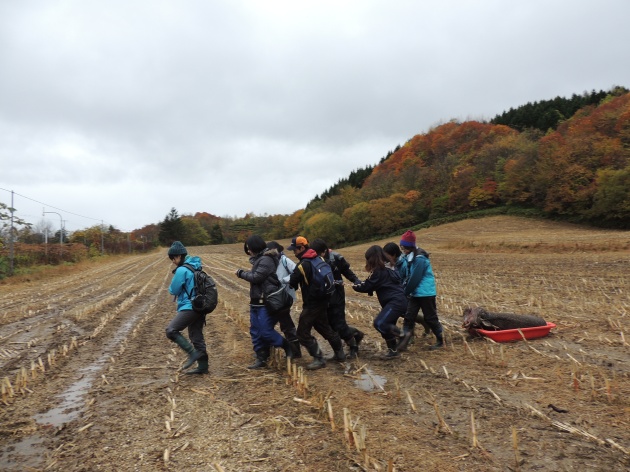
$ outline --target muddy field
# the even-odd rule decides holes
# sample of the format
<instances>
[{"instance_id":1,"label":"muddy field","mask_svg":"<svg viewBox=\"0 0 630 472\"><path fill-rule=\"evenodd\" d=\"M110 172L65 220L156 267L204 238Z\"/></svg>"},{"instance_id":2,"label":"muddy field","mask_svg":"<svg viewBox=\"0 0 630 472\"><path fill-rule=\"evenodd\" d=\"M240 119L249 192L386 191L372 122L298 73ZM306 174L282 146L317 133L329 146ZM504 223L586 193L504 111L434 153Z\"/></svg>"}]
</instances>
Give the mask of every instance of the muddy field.
<instances>
[{"instance_id":1,"label":"muddy field","mask_svg":"<svg viewBox=\"0 0 630 472\"><path fill-rule=\"evenodd\" d=\"M163 334L176 308L167 292L172 272L166 253L107 260L76 273L35 281L0 285L0 378L3 384L0 417L0 470L99 471L252 471L587 470L628 470L630 463L630 234L506 217L495 217L440 226L418 232L418 244L430 252L438 284L438 310L446 331L447 347L439 352L426 350L433 339L420 337L398 361L379 360L385 346L370 323L377 312L377 298L355 293L347 286L348 322L366 333L358 361L343 363L330 361L325 369L313 372L302 371L310 356L297 359L289 374L283 357L267 370L249 371L253 355L248 332L248 286L233 273L249 265L240 245L189 248L189 253L200 255L219 285L220 303L206 325L211 374L204 376L183 376L177 371L185 357ZM490 310L537 314L558 326L546 338L498 344L482 338L470 339L460 326L464 307L477 304ZM369 244L339 249L360 277L365 277L363 253ZM320 341L322 348L332 357L330 346Z\"/></svg>"}]
</instances>

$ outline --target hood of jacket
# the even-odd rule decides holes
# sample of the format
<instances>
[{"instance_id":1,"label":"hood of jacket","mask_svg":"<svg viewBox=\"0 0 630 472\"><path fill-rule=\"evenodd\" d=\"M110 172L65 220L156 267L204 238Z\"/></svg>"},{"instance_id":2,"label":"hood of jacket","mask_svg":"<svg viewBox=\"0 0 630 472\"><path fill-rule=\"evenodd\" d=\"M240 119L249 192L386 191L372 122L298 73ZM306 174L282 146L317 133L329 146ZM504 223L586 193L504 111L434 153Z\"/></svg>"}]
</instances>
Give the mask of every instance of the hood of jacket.
<instances>
[{"instance_id":1,"label":"hood of jacket","mask_svg":"<svg viewBox=\"0 0 630 472\"><path fill-rule=\"evenodd\" d=\"M299 256L299 259L313 259L318 256L317 252L314 250L309 248L308 250L307 250Z\"/></svg>"},{"instance_id":2,"label":"hood of jacket","mask_svg":"<svg viewBox=\"0 0 630 472\"><path fill-rule=\"evenodd\" d=\"M201 259L199 256L187 256L184 261L184 264L188 264L192 266L194 268L198 270L202 268L202 264Z\"/></svg>"}]
</instances>

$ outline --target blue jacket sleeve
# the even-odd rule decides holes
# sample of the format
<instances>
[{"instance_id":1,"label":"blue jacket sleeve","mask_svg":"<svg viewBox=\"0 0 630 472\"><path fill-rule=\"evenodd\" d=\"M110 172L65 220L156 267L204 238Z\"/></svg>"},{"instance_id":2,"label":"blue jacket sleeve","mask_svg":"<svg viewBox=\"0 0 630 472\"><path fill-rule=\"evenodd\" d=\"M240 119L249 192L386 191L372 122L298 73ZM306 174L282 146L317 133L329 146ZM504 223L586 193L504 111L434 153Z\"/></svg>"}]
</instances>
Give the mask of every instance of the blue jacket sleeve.
<instances>
[{"instance_id":1,"label":"blue jacket sleeve","mask_svg":"<svg viewBox=\"0 0 630 472\"><path fill-rule=\"evenodd\" d=\"M405 286L405 295L408 296L412 294L418 286L423 278L428 266L428 262L425 257L416 257L414 260L411 268L409 277Z\"/></svg>"},{"instance_id":2,"label":"blue jacket sleeve","mask_svg":"<svg viewBox=\"0 0 630 472\"><path fill-rule=\"evenodd\" d=\"M173 295L178 296L185 292L184 288L186 283L186 278L185 273L188 272L188 269L181 267L177 267L174 273L171 283L169 287L169 293Z\"/></svg>"}]
</instances>

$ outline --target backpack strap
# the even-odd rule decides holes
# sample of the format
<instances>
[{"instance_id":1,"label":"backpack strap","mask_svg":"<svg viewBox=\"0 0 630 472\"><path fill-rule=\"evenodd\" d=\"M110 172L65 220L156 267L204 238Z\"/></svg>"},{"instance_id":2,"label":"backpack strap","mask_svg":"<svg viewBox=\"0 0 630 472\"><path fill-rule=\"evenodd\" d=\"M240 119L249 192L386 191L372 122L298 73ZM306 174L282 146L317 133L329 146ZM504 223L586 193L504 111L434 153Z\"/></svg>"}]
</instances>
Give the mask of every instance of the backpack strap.
<instances>
[{"instance_id":1,"label":"backpack strap","mask_svg":"<svg viewBox=\"0 0 630 472\"><path fill-rule=\"evenodd\" d=\"M301 263L297 266L298 268L302 274L304 279L305 284L308 285L309 285L309 282L306 276L305 271L303 268L302 263Z\"/></svg>"},{"instance_id":2,"label":"backpack strap","mask_svg":"<svg viewBox=\"0 0 630 472\"><path fill-rule=\"evenodd\" d=\"M193 283L194 281L194 276L196 269L191 266L191 265L186 263L181 266L184 267L190 270L193 274ZM192 300L191 294L189 294L186 288L186 282L185 280L183 287L184 290L190 301L191 300ZM194 286L193 289L194 291Z\"/></svg>"}]
</instances>

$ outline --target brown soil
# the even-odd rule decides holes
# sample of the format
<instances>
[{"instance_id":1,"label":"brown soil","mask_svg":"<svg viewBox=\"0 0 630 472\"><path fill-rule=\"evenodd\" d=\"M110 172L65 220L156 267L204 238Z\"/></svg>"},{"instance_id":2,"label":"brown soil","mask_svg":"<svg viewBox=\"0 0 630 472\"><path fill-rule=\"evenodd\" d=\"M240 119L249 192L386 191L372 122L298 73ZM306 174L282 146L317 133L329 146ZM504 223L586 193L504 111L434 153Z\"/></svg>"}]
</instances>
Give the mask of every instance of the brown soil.
<instances>
[{"instance_id":1,"label":"brown soil","mask_svg":"<svg viewBox=\"0 0 630 472\"><path fill-rule=\"evenodd\" d=\"M246 368L253 358L248 330L248 285L234 276L235 269L249 265L240 244L188 249L200 256L220 287L220 305L209 318L205 331L210 355L210 375L185 376L178 369L185 356L165 338L164 329L176 310L167 289L171 276L171 263L162 253L118 259L84 267L80 272L0 287L0 374L3 406L0 412L0 470L105 471L326 471L349 470L411 471L426 470L627 470L630 466L630 335L627 322L630 310L630 234L503 217L446 225L417 232L419 245L429 251L438 282L438 309L447 333L447 347L439 351L426 350L434 339L421 337L396 361L379 360L384 347L371 322L378 309L376 298L347 291L349 323L367 333L358 360L344 363L330 361L325 369L303 373L302 379L290 377L280 354L276 365L255 372ZM558 325L547 338L498 344L483 338L470 338L460 327L464 307L478 304L492 311L536 314ZM340 249L360 277L365 277L363 254L368 244ZM307 354L295 362L298 374L310 360ZM331 347L319 341L330 357Z\"/></svg>"}]
</instances>

